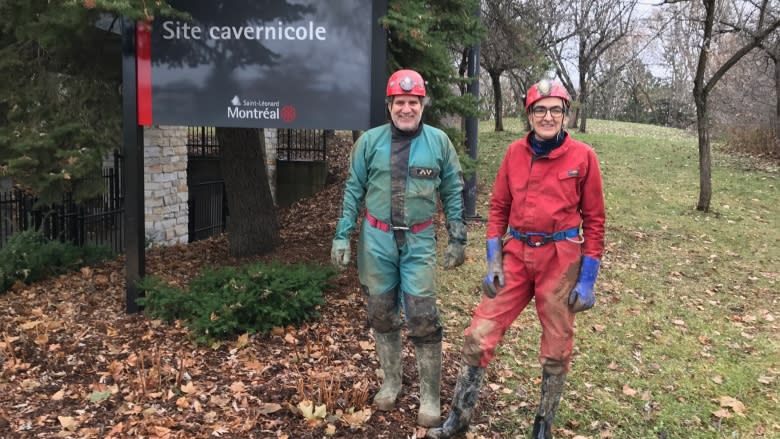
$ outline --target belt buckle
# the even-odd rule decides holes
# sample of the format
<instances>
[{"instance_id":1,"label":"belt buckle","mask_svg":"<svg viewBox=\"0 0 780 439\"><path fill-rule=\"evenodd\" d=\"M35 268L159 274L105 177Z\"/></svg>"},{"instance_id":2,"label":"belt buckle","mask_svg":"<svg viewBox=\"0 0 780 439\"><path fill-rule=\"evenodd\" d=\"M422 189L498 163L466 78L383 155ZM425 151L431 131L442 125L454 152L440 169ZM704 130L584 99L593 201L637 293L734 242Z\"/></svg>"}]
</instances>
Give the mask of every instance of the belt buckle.
<instances>
[{"instance_id":1,"label":"belt buckle","mask_svg":"<svg viewBox=\"0 0 780 439\"><path fill-rule=\"evenodd\" d=\"M549 241L549 237L547 234L538 232L529 232L525 234L525 242L531 247L537 248L545 244ZM542 239L539 241L534 241L533 238L538 237Z\"/></svg>"},{"instance_id":2,"label":"belt buckle","mask_svg":"<svg viewBox=\"0 0 780 439\"><path fill-rule=\"evenodd\" d=\"M406 226L391 226L391 230L396 231L409 231L410 229L410 227Z\"/></svg>"}]
</instances>

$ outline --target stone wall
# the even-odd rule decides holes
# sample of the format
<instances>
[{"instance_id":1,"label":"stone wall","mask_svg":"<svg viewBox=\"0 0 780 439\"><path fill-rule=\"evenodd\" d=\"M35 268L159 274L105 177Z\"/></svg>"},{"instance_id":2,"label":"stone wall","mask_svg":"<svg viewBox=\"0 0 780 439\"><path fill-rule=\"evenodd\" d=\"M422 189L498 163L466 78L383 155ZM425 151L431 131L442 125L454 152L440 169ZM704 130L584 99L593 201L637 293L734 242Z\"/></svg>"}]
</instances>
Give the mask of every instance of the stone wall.
<instances>
[{"instance_id":1,"label":"stone wall","mask_svg":"<svg viewBox=\"0 0 780 439\"><path fill-rule=\"evenodd\" d=\"M188 242L188 198L187 175L187 127L156 126L144 129L144 162L145 230L146 240L157 244L168 245Z\"/></svg>"},{"instance_id":2,"label":"stone wall","mask_svg":"<svg viewBox=\"0 0 780 439\"><path fill-rule=\"evenodd\" d=\"M188 224L189 220L188 205L189 196L187 184L187 127L157 126L144 129L144 176L145 206L145 231L146 239L154 244L169 245L188 242ZM266 165L271 192L275 200L276 182L277 129L265 129Z\"/></svg>"}]
</instances>

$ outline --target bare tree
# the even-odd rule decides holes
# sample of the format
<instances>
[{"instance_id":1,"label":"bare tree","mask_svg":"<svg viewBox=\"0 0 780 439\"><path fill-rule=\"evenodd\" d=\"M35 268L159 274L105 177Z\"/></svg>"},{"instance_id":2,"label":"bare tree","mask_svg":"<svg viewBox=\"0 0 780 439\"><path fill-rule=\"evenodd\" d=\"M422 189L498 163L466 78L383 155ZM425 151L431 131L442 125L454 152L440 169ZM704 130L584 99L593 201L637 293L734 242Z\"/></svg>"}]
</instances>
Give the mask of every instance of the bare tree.
<instances>
[{"instance_id":1,"label":"bare tree","mask_svg":"<svg viewBox=\"0 0 780 439\"><path fill-rule=\"evenodd\" d=\"M774 129L776 141L780 141L780 35L774 33L771 38L766 39L761 46L771 60L774 64L774 75L775 97L775 112Z\"/></svg>"},{"instance_id":2,"label":"bare tree","mask_svg":"<svg viewBox=\"0 0 780 439\"><path fill-rule=\"evenodd\" d=\"M692 94L693 84L698 57L698 47L700 39L699 25L700 21L692 18L700 15L701 6L697 1L659 9L653 18L655 24L666 22L670 23L668 29L662 34L660 47L661 53L660 57L667 76L665 80L668 85L666 100L668 115L667 119L670 126L681 128L688 128L693 125L695 121L692 116L695 112Z\"/></svg>"},{"instance_id":3,"label":"bare tree","mask_svg":"<svg viewBox=\"0 0 780 439\"><path fill-rule=\"evenodd\" d=\"M692 1L701 1L704 11L701 23L701 34L700 49L694 81L693 94L696 109L699 155L700 183L700 194L696 209L700 211L709 212L712 194L711 169L711 143L708 123L709 109L709 99L713 89L726 72L748 53L762 44L780 25L780 19L777 15L776 5L767 0L738 2L726 4L717 0L666 0L665 4L671 4ZM744 43L731 55L717 65L711 65L713 45L717 37L729 33L735 33L742 36Z\"/></svg>"},{"instance_id":4,"label":"bare tree","mask_svg":"<svg viewBox=\"0 0 780 439\"><path fill-rule=\"evenodd\" d=\"M579 122L579 132L586 132L587 111L589 88L589 81L593 77L597 61L610 48L633 31L635 24L633 15L637 0L575 0L568 3L566 15L571 21L570 27L564 29L563 35L570 36L548 49L548 54L555 63L558 74L570 92L575 91L574 74L576 74L579 93L572 95L576 99L575 114L570 120L574 127Z\"/></svg>"},{"instance_id":5,"label":"bare tree","mask_svg":"<svg viewBox=\"0 0 780 439\"><path fill-rule=\"evenodd\" d=\"M481 65L490 77L493 95L495 131L503 131L503 98L501 78L504 72L535 65L544 62L543 53L537 46L534 34L535 28L534 11L526 7L525 3L512 0L484 0L482 4L482 16L483 24L488 31L481 44Z\"/></svg>"}]
</instances>

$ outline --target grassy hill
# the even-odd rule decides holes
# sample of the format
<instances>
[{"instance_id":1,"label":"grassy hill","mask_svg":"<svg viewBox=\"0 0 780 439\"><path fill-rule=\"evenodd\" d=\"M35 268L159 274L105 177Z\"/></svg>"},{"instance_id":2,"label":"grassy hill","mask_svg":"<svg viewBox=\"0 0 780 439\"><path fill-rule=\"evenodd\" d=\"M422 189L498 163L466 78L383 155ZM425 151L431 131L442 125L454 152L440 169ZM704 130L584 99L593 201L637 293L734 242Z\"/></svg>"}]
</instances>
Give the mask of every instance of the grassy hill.
<instances>
[{"instance_id":1,"label":"grassy hill","mask_svg":"<svg viewBox=\"0 0 780 439\"><path fill-rule=\"evenodd\" d=\"M780 196L778 167L714 152L712 213L695 211L699 192L697 143L694 135L678 130L637 124L589 120L589 134L574 133L574 137L593 146L599 157L604 178L607 213L607 248L597 286L597 306L578 316L574 361L558 418L558 437L623 438L757 438L780 437L780 340L778 327L780 315ZM502 431L502 437L528 436L538 400L541 371L537 361L540 329L532 304L507 332L496 359L490 366L488 390L501 396L498 407L482 408L493 430ZM439 291L446 332L446 349L456 353L462 345L462 333L480 296L476 284L484 275L484 224L471 227L467 264L454 271L440 273ZM493 133L487 123L480 134L478 173L479 187L478 212L486 219L490 187L508 143L524 134L521 120L505 120L506 133Z\"/></svg>"}]
</instances>

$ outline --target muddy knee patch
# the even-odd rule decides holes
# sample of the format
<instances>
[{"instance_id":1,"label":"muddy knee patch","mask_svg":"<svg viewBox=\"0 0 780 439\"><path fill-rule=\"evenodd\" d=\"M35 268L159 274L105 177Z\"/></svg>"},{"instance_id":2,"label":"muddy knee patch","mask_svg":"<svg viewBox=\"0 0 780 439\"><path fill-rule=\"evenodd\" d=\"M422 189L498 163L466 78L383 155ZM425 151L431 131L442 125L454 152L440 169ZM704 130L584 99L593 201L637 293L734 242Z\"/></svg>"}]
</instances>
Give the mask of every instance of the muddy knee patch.
<instances>
[{"instance_id":1,"label":"muddy knee patch","mask_svg":"<svg viewBox=\"0 0 780 439\"><path fill-rule=\"evenodd\" d=\"M479 321L465 336L462 354L467 365L474 366L479 366L483 352L483 346L485 337L494 331L497 326L495 322L488 320Z\"/></svg>"},{"instance_id":2,"label":"muddy knee patch","mask_svg":"<svg viewBox=\"0 0 780 439\"><path fill-rule=\"evenodd\" d=\"M405 294L404 298L406 306L408 331L409 338L421 343L427 343L440 341L442 336L442 329L439 318L439 311L434 297L419 297Z\"/></svg>"},{"instance_id":3,"label":"muddy knee patch","mask_svg":"<svg viewBox=\"0 0 780 439\"><path fill-rule=\"evenodd\" d=\"M377 295L369 295L367 299L367 315L369 326L377 331L381 333L395 331L400 329L401 323L398 307L397 293L394 289L385 293Z\"/></svg>"}]
</instances>

